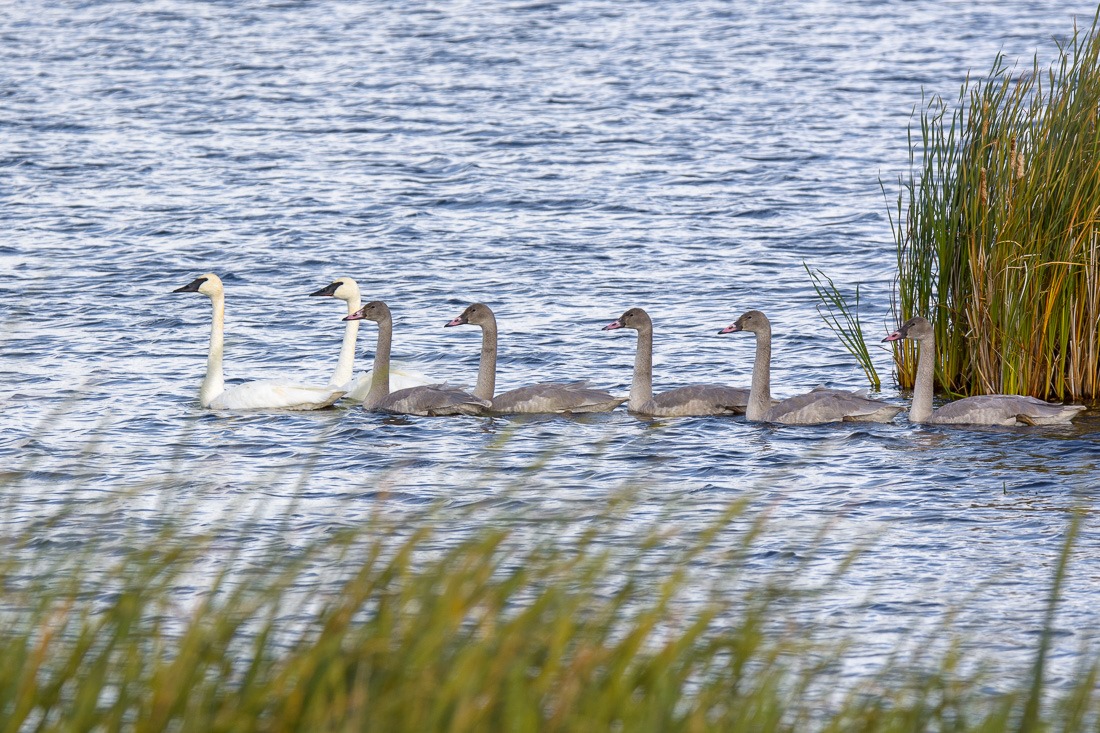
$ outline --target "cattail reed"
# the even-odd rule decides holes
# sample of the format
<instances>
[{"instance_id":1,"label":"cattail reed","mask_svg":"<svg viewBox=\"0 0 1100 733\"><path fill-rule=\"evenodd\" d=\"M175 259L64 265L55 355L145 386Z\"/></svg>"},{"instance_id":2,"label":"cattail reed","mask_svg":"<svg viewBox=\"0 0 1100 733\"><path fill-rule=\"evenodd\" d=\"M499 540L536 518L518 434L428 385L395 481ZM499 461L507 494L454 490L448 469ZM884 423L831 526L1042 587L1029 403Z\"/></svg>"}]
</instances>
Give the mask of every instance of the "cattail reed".
<instances>
[{"instance_id":1,"label":"cattail reed","mask_svg":"<svg viewBox=\"0 0 1100 733\"><path fill-rule=\"evenodd\" d=\"M1018 181L1024 177L1024 157L1022 151L1017 149L1015 136L1012 141L1011 149L1010 162L1013 167L1013 173L1014 179Z\"/></svg>"},{"instance_id":2,"label":"cattail reed","mask_svg":"<svg viewBox=\"0 0 1100 733\"><path fill-rule=\"evenodd\" d=\"M931 99L920 114L919 138L910 130L911 171L902 184L893 221L898 263L895 309L899 322L917 314L928 317L936 328L938 352L937 380L941 388L954 395L994 392L1028 394L1047 399L1095 399L1100 397L1100 307L1097 290L1096 242L1100 223L1100 134L1095 123L1100 99L1100 40L1095 19L1092 29L1060 47L1061 57L1046 71L1035 63L1029 73L1016 74L999 55L986 78L966 80L953 113L939 96ZM901 348L895 352L898 382L911 387L916 369L912 350Z\"/></svg>"}]
</instances>

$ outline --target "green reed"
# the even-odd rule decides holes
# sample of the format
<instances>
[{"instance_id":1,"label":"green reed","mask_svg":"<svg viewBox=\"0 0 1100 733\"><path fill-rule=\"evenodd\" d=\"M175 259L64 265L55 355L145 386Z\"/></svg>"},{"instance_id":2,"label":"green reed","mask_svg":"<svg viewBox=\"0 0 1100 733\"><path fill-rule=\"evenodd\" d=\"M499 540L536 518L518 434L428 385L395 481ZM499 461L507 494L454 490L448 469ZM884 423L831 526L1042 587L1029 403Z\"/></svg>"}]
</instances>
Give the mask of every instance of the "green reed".
<instances>
[{"instance_id":1,"label":"green reed","mask_svg":"<svg viewBox=\"0 0 1100 733\"><path fill-rule=\"evenodd\" d=\"M465 525L472 517L447 518L429 510L414 523L382 516L295 546L284 541L263 550L227 538L253 535L248 523L231 518L200 536L184 529L185 514L178 511L157 532L138 531L124 541L67 548L40 543L45 530L71 520L76 506L7 540L0 562L0 731L104 730L153 731L608 731L733 731L1084 730L1096 724L1096 662L1084 664L1078 681L1063 692L1044 687L1043 664L1076 523L1066 539L1033 672L1006 694L990 695L981 672L967 671L957 643L941 656L895 661L861 684L845 681L840 672L847 645L788 615L794 601L812 601L818 591L795 566L785 578L804 577L796 587L781 577L753 577L745 563L768 530L766 516L751 516L746 503L731 504L700 531L659 522L614 551L596 538L615 529L635 504L621 497L571 537L549 525L538 542L523 534L523 524L466 531L458 541L449 522ZM853 552L820 586L827 589L859 554ZM805 563L828 532L804 542Z\"/></svg>"},{"instance_id":2,"label":"green reed","mask_svg":"<svg viewBox=\"0 0 1100 733\"><path fill-rule=\"evenodd\" d=\"M1100 39L1095 18L1090 30L1059 46L1060 59L1045 70L1036 62L1021 71L998 56L985 79L966 78L953 111L937 96L922 104L918 137L909 129L910 175L901 185L892 221L897 248L897 286L895 310L900 322L921 314L934 324L937 341L937 382L954 394L1014 393L1061 399L1100 398L1100 134L1096 125L1100 100ZM911 387L915 372L915 348L907 344L894 351L900 385Z\"/></svg>"},{"instance_id":3,"label":"green reed","mask_svg":"<svg viewBox=\"0 0 1100 733\"><path fill-rule=\"evenodd\" d=\"M838 289L832 280L820 270L813 270L804 262L804 266L820 302L817 308L819 314L834 333L838 336L845 347L858 361L873 389L877 391L881 389L881 381L867 347L859 317L859 284L855 288L852 305L848 305L848 300Z\"/></svg>"}]
</instances>

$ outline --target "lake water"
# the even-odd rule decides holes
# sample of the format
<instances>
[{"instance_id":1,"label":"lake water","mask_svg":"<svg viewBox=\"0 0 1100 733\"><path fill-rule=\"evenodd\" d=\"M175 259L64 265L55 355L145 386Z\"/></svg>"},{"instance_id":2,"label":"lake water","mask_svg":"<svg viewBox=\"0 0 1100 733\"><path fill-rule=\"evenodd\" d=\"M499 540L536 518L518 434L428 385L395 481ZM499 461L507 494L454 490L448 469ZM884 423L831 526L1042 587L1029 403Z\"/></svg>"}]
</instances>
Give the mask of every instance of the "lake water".
<instances>
[{"instance_id":1,"label":"lake water","mask_svg":"<svg viewBox=\"0 0 1100 733\"><path fill-rule=\"evenodd\" d=\"M865 377L819 318L803 262L822 268L846 291L860 283L864 321L874 336L895 325L889 309L895 251L887 214L908 161L906 129L924 94L954 99L968 69L982 75L1000 50L1012 59L1050 58L1075 21L1088 27L1095 8L1084 2L597 2L187 2L152 2L8 2L0 12L0 327L0 456L6 489L2 522L13 532L73 501L83 508L45 531L64 544L129 537L174 504L191 502L196 529L239 513L260 518L249 530L307 538L378 512L414 518L436 502L466 528L548 516L575 530L625 489L638 503L607 543L629 546L633 532L670 517L688 529L707 525L729 501L743 497L774 518L752 562L765 573L806 552L824 523L831 527L813 567L825 573L855 544L871 548L806 616L855 638L869 661L955 609L959 622L997 659L1019 664L1031 653L1070 508L1091 503L1100 475L1100 419L1088 417L1072 428L959 430L907 424L785 428L714 418L642 421L623 411L581 419L392 419L345 407L311 413L214 414L197 406L211 320L207 298L168 293L208 270L224 277L228 303L227 378L289 377L324 383L336 364L344 304L305 296L340 276L356 277L366 298L387 300L396 316L394 357L437 379L474 383L480 333L441 327L472 301L491 303L501 327L500 389L565 376L626 393L634 356L634 334L599 330L629 307L644 306L654 318L656 389L703 381L748 385L753 339L715 334L748 308L768 312L774 328L773 391L783 397L823 383L861 389ZM1054 670L1068 670L1100 629L1100 530L1087 518L1058 619ZM907 401L891 384L889 353L875 351L888 400ZM368 368L375 328L361 330L358 369Z\"/></svg>"}]
</instances>

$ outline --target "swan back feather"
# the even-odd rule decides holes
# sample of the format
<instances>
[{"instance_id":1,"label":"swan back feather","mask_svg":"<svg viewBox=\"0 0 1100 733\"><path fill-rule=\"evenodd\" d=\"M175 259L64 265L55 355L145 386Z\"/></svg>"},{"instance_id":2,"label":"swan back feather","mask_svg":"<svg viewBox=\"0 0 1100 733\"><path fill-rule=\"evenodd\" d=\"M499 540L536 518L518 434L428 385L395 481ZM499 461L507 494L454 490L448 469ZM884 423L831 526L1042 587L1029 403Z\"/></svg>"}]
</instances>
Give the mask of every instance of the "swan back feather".
<instances>
[{"instance_id":1,"label":"swan back feather","mask_svg":"<svg viewBox=\"0 0 1100 733\"><path fill-rule=\"evenodd\" d=\"M811 392L786 399L771 407L765 414L764 421L794 425L806 425L852 421L889 422L902 411L903 407L864 397L857 392L818 388Z\"/></svg>"},{"instance_id":2,"label":"swan back feather","mask_svg":"<svg viewBox=\"0 0 1100 733\"><path fill-rule=\"evenodd\" d=\"M390 393L370 408L376 411L423 416L482 415L489 411L491 407L490 402L469 394L459 389L443 385L430 385L409 388Z\"/></svg>"},{"instance_id":3,"label":"swan back feather","mask_svg":"<svg viewBox=\"0 0 1100 733\"><path fill-rule=\"evenodd\" d=\"M603 412L611 410L625 402L626 398L618 398L605 391L586 387L581 383L574 384L556 383L541 383L507 391L492 398L491 408L494 413L564 413Z\"/></svg>"},{"instance_id":4,"label":"swan back feather","mask_svg":"<svg viewBox=\"0 0 1100 733\"><path fill-rule=\"evenodd\" d=\"M699 416L718 415L735 415L744 413L748 403L749 390L721 385L701 384L681 387L655 394L652 398L633 410L638 413L662 417Z\"/></svg>"},{"instance_id":5,"label":"swan back feather","mask_svg":"<svg viewBox=\"0 0 1100 733\"><path fill-rule=\"evenodd\" d=\"M936 424L978 424L1011 426L1024 425L1048 425L1069 423L1077 414L1085 409L1085 405L1066 405L1046 402L1030 396L1000 395L980 395L949 402L934 410L929 422Z\"/></svg>"},{"instance_id":6,"label":"swan back feather","mask_svg":"<svg viewBox=\"0 0 1100 733\"><path fill-rule=\"evenodd\" d=\"M208 406L212 409L231 410L274 409L301 410L314 410L329 407L345 394L344 390L327 387L313 387L294 383L284 380L258 380L232 386L213 399Z\"/></svg>"}]
</instances>

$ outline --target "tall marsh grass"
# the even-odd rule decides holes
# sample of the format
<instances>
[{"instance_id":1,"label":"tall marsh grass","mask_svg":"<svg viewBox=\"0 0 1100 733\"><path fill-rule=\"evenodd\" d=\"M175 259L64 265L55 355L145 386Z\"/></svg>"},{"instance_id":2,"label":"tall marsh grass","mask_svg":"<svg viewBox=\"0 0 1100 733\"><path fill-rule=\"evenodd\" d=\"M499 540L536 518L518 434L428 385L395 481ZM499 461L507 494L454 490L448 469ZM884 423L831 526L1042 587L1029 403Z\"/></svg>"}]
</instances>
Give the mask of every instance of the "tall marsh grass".
<instances>
[{"instance_id":1,"label":"tall marsh grass","mask_svg":"<svg viewBox=\"0 0 1100 733\"><path fill-rule=\"evenodd\" d=\"M879 674L855 683L843 674L846 640L822 634L787 613L793 600L812 600L819 589L789 578L746 577L746 560L768 528L766 517L749 515L746 504L732 504L705 529L690 531L661 522L613 552L595 536L618 523L628 503L572 534L548 529L546 541L532 542L514 527L469 529L459 538L429 511L419 521L376 519L296 545L285 539L266 549L230 540L227 525L198 536L170 518L157 532L143 530L122 542L56 542L75 507L6 538L0 564L0 731L11 731L546 731L1077 731L1096 726L1096 662L1085 663L1077 683L1053 692L1044 682L1044 658L1073 536L1072 526L1061 558L1033 671L1006 693L991 694L977 664L967 664L959 646L884 666ZM247 540L248 526L235 528Z\"/></svg>"},{"instance_id":2,"label":"tall marsh grass","mask_svg":"<svg viewBox=\"0 0 1100 733\"><path fill-rule=\"evenodd\" d=\"M918 138L909 130L910 176L902 183L892 221L897 247L897 286L895 311L900 323L917 314L927 317L935 326L938 354L936 373L938 385L953 394L1014 393L1066 400L1100 397L1100 133L1096 124L1100 99L1100 39L1096 19L1088 32L1077 31L1059 50L1060 59L1048 68L1011 66L999 55L984 79L967 78L954 109L935 96L922 106ZM899 384L910 387L915 375L915 347L907 344L894 351Z\"/></svg>"}]
</instances>

